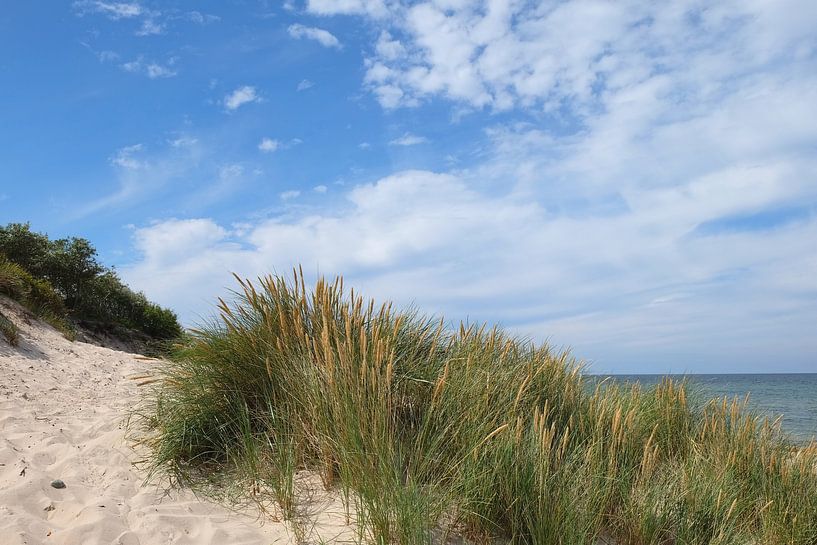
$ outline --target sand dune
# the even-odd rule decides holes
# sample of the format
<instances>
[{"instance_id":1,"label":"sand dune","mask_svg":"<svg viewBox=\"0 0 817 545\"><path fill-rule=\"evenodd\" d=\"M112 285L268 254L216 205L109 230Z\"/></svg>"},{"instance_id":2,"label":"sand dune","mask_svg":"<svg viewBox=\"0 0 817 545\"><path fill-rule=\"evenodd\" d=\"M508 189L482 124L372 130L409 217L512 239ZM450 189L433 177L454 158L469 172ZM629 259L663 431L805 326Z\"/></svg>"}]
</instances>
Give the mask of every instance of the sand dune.
<instances>
[{"instance_id":1,"label":"sand dune","mask_svg":"<svg viewBox=\"0 0 817 545\"><path fill-rule=\"evenodd\" d=\"M133 545L164 544L261 544L294 542L294 537L285 524L267 521L263 526L253 512L239 513L197 498L187 491L166 492L153 485L143 486L145 474L132 464L139 457L125 437L124 420L128 409L137 399L137 385L133 379L152 365L138 356L79 342L70 343L53 329L30 318L16 303L0 297L0 309L18 325L21 335L20 346L12 348L0 338L0 543L7 545L48 543L70 545L113 544ZM339 531L338 514L322 517L330 541ZM55 478L64 481L66 487L58 490L50 485Z\"/></svg>"}]
</instances>

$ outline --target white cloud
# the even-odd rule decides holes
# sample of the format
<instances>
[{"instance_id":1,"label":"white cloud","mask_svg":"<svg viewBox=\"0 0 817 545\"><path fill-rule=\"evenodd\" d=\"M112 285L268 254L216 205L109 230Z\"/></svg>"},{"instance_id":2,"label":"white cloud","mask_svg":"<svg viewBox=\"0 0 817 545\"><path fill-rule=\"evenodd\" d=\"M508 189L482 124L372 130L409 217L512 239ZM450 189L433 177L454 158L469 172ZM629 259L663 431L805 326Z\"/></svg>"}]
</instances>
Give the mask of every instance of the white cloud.
<instances>
[{"instance_id":1,"label":"white cloud","mask_svg":"<svg viewBox=\"0 0 817 545\"><path fill-rule=\"evenodd\" d=\"M184 14L184 18L185 18L197 24L201 25L205 25L211 23L220 21L222 19L220 17L215 15L203 13L194 10Z\"/></svg>"},{"instance_id":2,"label":"white cloud","mask_svg":"<svg viewBox=\"0 0 817 545\"><path fill-rule=\"evenodd\" d=\"M230 111L234 111L244 104L259 102L261 99L257 92L255 87L251 86L242 86L225 96L223 101L225 108Z\"/></svg>"},{"instance_id":3,"label":"white cloud","mask_svg":"<svg viewBox=\"0 0 817 545\"><path fill-rule=\"evenodd\" d=\"M186 136L180 136L180 137L173 139L168 142L172 147L178 148L185 147L189 147L194 145L198 143L198 139L192 137Z\"/></svg>"},{"instance_id":4,"label":"white cloud","mask_svg":"<svg viewBox=\"0 0 817 545\"><path fill-rule=\"evenodd\" d=\"M143 144L136 144L120 148L114 156L110 158L110 162L115 165L126 169L135 170L142 167L143 163L134 156L144 149Z\"/></svg>"},{"instance_id":5,"label":"white cloud","mask_svg":"<svg viewBox=\"0 0 817 545\"><path fill-rule=\"evenodd\" d=\"M183 205L185 210L204 210L214 205L218 206L240 193L248 180L244 164L239 163L209 164L206 172L198 175L206 177L206 182L197 184L196 191L190 193L183 198Z\"/></svg>"},{"instance_id":6,"label":"white cloud","mask_svg":"<svg viewBox=\"0 0 817 545\"><path fill-rule=\"evenodd\" d=\"M371 144L367 142L360 142L362 143L358 144L358 148L362 150L367 150L371 148Z\"/></svg>"},{"instance_id":7,"label":"white cloud","mask_svg":"<svg viewBox=\"0 0 817 545\"><path fill-rule=\"evenodd\" d=\"M282 200L291 200L300 196L300 191L296 190L290 190L283 192L279 195Z\"/></svg>"},{"instance_id":8,"label":"white cloud","mask_svg":"<svg viewBox=\"0 0 817 545\"><path fill-rule=\"evenodd\" d=\"M115 52L111 51L102 51L96 54L100 62L112 62L117 60L121 57Z\"/></svg>"},{"instance_id":9,"label":"white cloud","mask_svg":"<svg viewBox=\"0 0 817 545\"><path fill-rule=\"evenodd\" d=\"M303 141L298 138L293 138L287 141L283 141L275 139L271 139L266 137L259 142L258 147L259 150L265 153L271 153L280 150L290 149L303 143Z\"/></svg>"},{"instance_id":10,"label":"white cloud","mask_svg":"<svg viewBox=\"0 0 817 545\"><path fill-rule=\"evenodd\" d=\"M146 76L151 79L166 78L177 76L177 71L171 67L177 60L172 57L167 65L163 65L156 62L146 61L141 56L135 60L121 64L121 68L128 72L141 74Z\"/></svg>"},{"instance_id":11,"label":"white cloud","mask_svg":"<svg viewBox=\"0 0 817 545\"><path fill-rule=\"evenodd\" d=\"M328 187L325 185L318 185L313 188L314 192L322 194L326 193L328 191Z\"/></svg>"},{"instance_id":12,"label":"white cloud","mask_svg":"<svg viewBox=\"0 0 817 545\"><path fill-rule=\"evenodd\" d=\"M239 177L243 175L244 169L242 165L238 164L231 164L223 166L219 169L219 177L224 180L231 180Z\"/></svg>"},{"instance_id":13,"label":"white cloud","mask_svg":"<svg viewBox=\"0 0 817 545\"><path fill-rule=\"evenodd\" d=\"M227 235L228 231L216 225L211 220L195 219L184 220L172 219L157 223L146 229L137 229L135 233L135 244L137 249L151 256L152 260L158 264L171 264L180 260L190 259L200 252L210 249L212 245L220 243Z\"/></svg>"},{"instance_id":14,"label":"white cloud","mask_svg":"<svg viewBox=\"0 0 817 545\"><path fill-rule=\"evenodd\" d=\"M168 142L165 148L150 150L142 144L136 144L119 149L108 161L115 167L113 186L108 192L101 195L94 193L92 197L74 205L73 218L80 218L96 213L119 211L128 207L140 204L151 198L165 198L168 187L182 182L199 168L202 155L202 148L194 138L187 137L178 145L174 145L174 141Z\"/></svg>"},{"instance_id":15,"label":"white cloud","mask_svg":"<svg viewBox=\"0 0 817 545\"><path fill-rule=\"evenodd\" d=\"M136 60L121 64L121 68L126 71L135 73L141 71L143 67L143 62L140 60Z\"/></svg>"},{"instance_id":16,"label":"white cloud","mask_svg":"<svg viewBox=\"0 0 817 545\"><path fill-rule=\"evenodd\" d=\"M150 79L172 77L178 74L177 72L165 66L160 65L156 63L148 63L145 68L146 74Z\"/></svg>"},{"instance_id":17,"label":"white cloud","mask_svg":"<svg viewBox=\"0 0 817 545\"><path fill-rule=\"evenodd\" d=\"M94 13L102 14L114 20L133 18L143 15L145 11L143 7L137 2L110 2L85 0L74 2L73 7L79 14Z\"/></svg>"},{"instance_id":18,"label":"white cloud","mask_svg":"<svg viewBox=\"0 0 817 545\"><path fill-rule=\"evenodd\" d=\"M314 86L313 82L307 79L303 79L297 86L296 90L300 92L308 89Z\"/></svg>"},{"instance_id":19,"label":"white cloud","mask_svg":"<svg viewBox=\"0 0 817 545\"><path fill-rule=\"evenodd\" d=\"M258 147L259 150L265 153L270 153L276 151L281 145L279 141L265 137L259 142Z\"/></svg>"},{"instance_id":20,"label":"white cloud","mask_svg":"<svg viewBox=\"0 0 817 545\"><path fill-rule=\"evenodd\" d=\"M288 27L288 32L291 37L298 39L304 38L316 41L325 47L336 48L341 48L341 44L335 36L329 32L323 29L312 27L308 27L301 24L293 24Z\"/></svg>"},{"instance_id":21,"label":"white cloud","mask_svg":"<svg viewBox=\"0 0 817 545\"><path fill-rule=\"evenodd\" d=\"M404 146L410 146L417 145L430 142L426 137L415 135L410 133L406 133L402 135L402 136L392 140L388 143L391 145Z\"/></svg>"},{"instance_id":22,"label":"white cloud","mask_svg":"<svg viewBox=\"0 0 817 545\"><path fill-rule=\"evenodd\" d=\"M322 15L351 14L364 14L376 17L381 17L387 14L386 3L382 0L307 0L307 8L310 12Z\"/></svg>"},{"instance_id":23,"label":"white cloud","mask_svg":"<svg viewBox=\"0 0 817 545\"><path fill-rule=\"evenodd\" d=\"M774 353L769 344L752 334L762 328L766 336L798 339L797 350L817 348L805 330L817 313L801 296L817 289L817 265L807 248L817 234L817 218L762 234L742 232L710 237L688 237L689 226L721 212L699 208L711 198L703 194L692 197L699 206L661 196L661 191L625 212L586 219L555 215L525 196L511 193L492 195L477 191L462 177L421 171L408 171L350 189L344 209L276 218L257 222L229 247L226 236L187 256L167 260L167 252L155 257L147 250L142 260L125 271L129 282L181 310L186 318L207 312L201 285L222 293L228 269L249 277L301 263L306 270L346 274L348 282L369 295L396 300L401 306L414 303L426 312L446 312L449 316L503 322L516 331L576 346L580 353L603 362L646 365L650 358L684 346L689 360L673 356L661 363L676 365L676 371L694 369L697 362L718 352L756 365ZM209 232L217 232L218 224L206 219ZM751 199L733 208L752 209ZM295 191L282 194L281 198L295 198ZM162 224L143 229L148 234Z\"/></svg>"},{"instance_id":24,"label":"white cloud","mask_svg":"<svg viewBox=\"0 0 817 545\"><path fill-rule=\"evenodd\" d=\"M138 36L145 36L158 35L164 33L164 25L151 18L147 18L143 20L141 27L134 33Z\"/></svg>"},{"instance_id":25,"label":"white cloud","mask_svg":"<svg viewBox=\"0 0 817 545\"><path fill-rule=\"evenodd\" d=\"M150 36L164 33L164 24L160 19L164 18L161 12L145 8L142 4L135 2L110 2L95 0L80 0L73 3L73 7L78 15L83 16L90 13L102 15L114 21L125 20L141 20L141 24L134 34L138 36Z\"/></svg>"},{"instance_id":26,"label":"white cloud","mask_svg":"<svg viewBox=\"0 0 817 545\"><path fill-rule=\"evenodd\" d=\"M383 30L380 35L375 47L375 51L380 58L390 61L396 60L405 55L405 48L398 40L394 39L388 31Z\"/></svg>"},{"instance_id":27,"label":"white cloud","mask_svg":"<svg viewBox=\"0 0 817 545\"><path fill-rule=\"evenodd\" d=\"M353 13L368 16L382 29L366 65L366 83L385 108L416 105L420 101L437 95L476 108L489 107L496 110L535 106L551 111L564 102L595 111L604 106L607 94L641 82L657 74L691 73L690 68L701 71L682 83L691 90L703 91L707 78L723 78L742 73L749 66L760 67L779 58L784 50L814 51L813 33L807 30L817 24L817 10L809 0L788 0L780 2L741 2L728 0L711 6L695 0L678 0L670 5L628 0L617 2L561 2L553 5L539 2L452 2L445 0L418 2L392 2L379 8L389 11L390 17L375 16L360 3L327 0L308 4L311 11L322 14Z\"/></svg>"},{"instance_id":28,"label":"white cloud","mask_svg":"<svg viewBox=\"0 0 817 545\"><path fill-rule=\"evenodd\" d=\"M451 172L403 171L367 184L352 178L322 205L285 206L285 213L247 223L239 234L204 218L215 237L197 255L168 261L144 249L142 258L124 271L130 281L187 317L208 313L202 298L223 293L230 269L250 277L301 262L306 270L345 274L363 293L458 319L499 321L515 332L570 345L604 370L661 371L812 371L817 342L810 325L817 322L817 258L813 255L817 231L817 162L812 151L817 143L817 47L812 30L817 24L816 4L802 0L706 3L690 0L661 5L634 1L557 3L432 1L380 4L384 13L373 14L369 3L352 0L313 0L307 6L315 15L359 14L374 26L364 84L386 109L418 105L442 98L461 110L487 109L473 122L483 121L484 139L475 148L455 150L460 160ZM407 133L391 143L410 145L423 138ZM490 113L513 108L515 124Z\"/></svg>"},{"instance_id":29,"label":"white cloud","mask_svg":"<svg viewBox=\"0 0 817 545\"><path fill-rule=\"evenodd\" d=\"M219 16L203 13L195 10L187 12L171 9L165 12L147 8L139 2L112 2L97 0L78 0L73 3L73 7L76 13L81 16L88 14L100 14L114 21L125 20L133 20L141 22L133 34L137 36L150 36L164 34L168 25L178 21L186 21L201 25L212 23L220 20Z\"/></svg>"}]
</instances>

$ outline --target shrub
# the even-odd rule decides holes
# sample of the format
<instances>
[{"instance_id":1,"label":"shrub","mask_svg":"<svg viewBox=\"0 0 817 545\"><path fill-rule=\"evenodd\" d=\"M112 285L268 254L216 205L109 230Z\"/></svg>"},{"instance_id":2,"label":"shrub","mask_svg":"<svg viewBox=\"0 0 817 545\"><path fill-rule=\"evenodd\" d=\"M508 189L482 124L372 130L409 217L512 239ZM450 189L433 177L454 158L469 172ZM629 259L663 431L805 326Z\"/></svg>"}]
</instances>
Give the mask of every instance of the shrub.
<instances>
[{"instance_id":1,"label":"shrub","mask_svg":"<svg viewBox=\"0 0 817 545\"><path fill-rule=\"evenodd\" d=\"M156 304L146 301L141 311L141 315L138 320L142 330L149 335L155 338L162 339L173 339L179 337L182 332L175 313Z\"/></svg>"},{"instance_id":2,"label":"shrub","mask_svg":"<svg viewBox=\"0 0 817 545\"><path fill-rule=\"evenodd\" d=\"M29 275L25 283L25 294L23 299L25 303L33 312L39 316L49 316L57 318L65 318L67 312L63 300L50 284L48 281L34 278Z\"/></svg>"},{"instance_id":3,"label":"shrub","mask_svg":"<svg viewBox=\"0 0 817 545\"><path fill-rule=\"evenodd\" d=\"M8 260L0 254L0 292L18 301L35 315L47 322L61 332L67 338L73 340L75 334L73 326L67 321L67 312L62 298L53 288L47 280L35 278L19 265Z\"/></svg>"},{"instance_id":4,"label":"shrub","mask_svg":"<svg viewBox=\"0 0 817 545\"><path fill-rule=\"evenodd\" d=\"M30 276L24 269L15 263L9 261L0 253L0 293L8 296L17 301L23 297L25 285L24 278Z\"/></svg>"},{"instance_id":5,"label":"shrub","mask_svg":"<svg viewBox=\"0 0 817 545\"><path fill-rule=\"evenodd\" d=\"M197 329L166 366L142 410L154 455L154 471L166 471L179 480L203 488L219 478L256 499L272 497L286 517L298 511L294 472L305 468L319 473L328 487L337 485L349 504L355 506L360 533L376 543L431 544L434 530L441 525L471 536L496 536L514 543L593 544L603 534L623 544L778 543L812 545L817 541L817 450L804 452L793 461L791 447L776 429L737 405L692 403L685 385L667 380L653 390L604 384L594 388L581 374L581 365L568 354L510 337L498 329L463 325L451 332L440 323L344 294L341 281L317 283L309 293L301 274L291 283L280 277L261 278L259 288L244 281L233 305L221 302L218 319Z\"/></svg>"},{"instance_id":6,"label":"shrub","mask_svg":"<svg viewBox=\"0 0 817 545\"><path fill-rule=\"evenodd\" d=\"M172 339L178 337L182 331L175 313L150 302L143 294L134 292L123 283L113 271L107 271L88 283L83 297L79 299L75 308L75 314L83 317L83 319L113 322L141 331L156 339Z\"/></svg>"}]
</instances>

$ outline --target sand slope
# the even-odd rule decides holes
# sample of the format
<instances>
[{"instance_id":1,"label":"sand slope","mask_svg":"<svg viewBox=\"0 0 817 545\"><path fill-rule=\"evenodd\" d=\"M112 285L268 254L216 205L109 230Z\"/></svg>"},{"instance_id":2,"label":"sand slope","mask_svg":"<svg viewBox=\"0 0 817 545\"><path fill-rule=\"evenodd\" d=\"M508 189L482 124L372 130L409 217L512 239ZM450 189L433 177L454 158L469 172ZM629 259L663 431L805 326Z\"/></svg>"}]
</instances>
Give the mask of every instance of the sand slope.
<instances>
[{"instance_id":1,"label":"sand slope","mask_svg":"<svg viewBox=\"0 0 817 545\"><path fill-rule=\"evenodd\" d=\"M131 378L143 372L150 364L133 355L79 342L71 343L51 328L32 319L16 304L0 296L0 309L20 327L21 344L13 349L0 337L0 543L6 545L47 543L72 545L111 544L140 545L155 544L263 544L292 542L285 524L268 522L264 527L250 514L238 514L182 491L166 495L154 486L143 486L144 474L131 464L139 457L125 439L123 427L127 408L137 400L137 386ZM51 487L52 479L63 479L67 487L60 490Z\"/></svg>"}]
</instances>

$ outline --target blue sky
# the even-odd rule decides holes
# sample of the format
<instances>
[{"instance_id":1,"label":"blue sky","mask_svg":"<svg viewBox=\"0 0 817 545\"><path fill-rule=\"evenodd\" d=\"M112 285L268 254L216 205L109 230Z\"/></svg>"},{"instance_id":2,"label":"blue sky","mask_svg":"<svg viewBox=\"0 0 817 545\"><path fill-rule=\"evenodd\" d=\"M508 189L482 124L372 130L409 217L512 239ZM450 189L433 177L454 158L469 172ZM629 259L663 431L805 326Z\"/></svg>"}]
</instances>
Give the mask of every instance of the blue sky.
<instances>
[{"instance_id":1,"label":"blue sky","mask_svg":"<svg viewBox=\"0 0 817 545\"><path fill-rule=\"evenodd\" d=\"M52 236L86 236L131 285L173 309L190 325L210 313L214 299L232 286L229 271L251 277L301 264L309 275L341 273L365 294L457 320L498 322L518 334L568 347L601 372L734 372L817 371L817 66L817 3L810 0L634 1L331 0L174 2L84 0L72 2L16 2L0 12L0 220L25 221Z\"/></svg>"}]
</instances>

